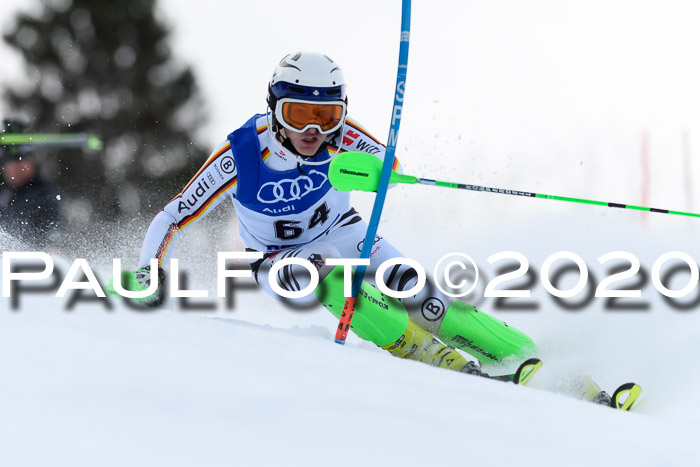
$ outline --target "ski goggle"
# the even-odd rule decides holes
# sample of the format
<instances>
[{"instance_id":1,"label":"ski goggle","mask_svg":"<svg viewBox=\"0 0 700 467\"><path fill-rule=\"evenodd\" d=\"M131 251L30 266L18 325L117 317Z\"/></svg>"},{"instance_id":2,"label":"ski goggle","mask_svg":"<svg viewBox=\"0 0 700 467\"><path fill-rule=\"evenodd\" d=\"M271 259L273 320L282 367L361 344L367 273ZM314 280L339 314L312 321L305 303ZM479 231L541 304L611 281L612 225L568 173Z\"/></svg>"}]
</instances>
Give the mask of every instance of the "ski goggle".
<instances>
[{"instance_id":1,"label":"ski goggle","mask_svg":"<svg viewBox=\"0 0 700 467\"><path fill-rule=\"evenodd\" d=\"M344 101L336 101L325 103L315 103L292 99L282 99L277 102L275 113L277 120L286 128L293 131L302 132L310 128L315 128L322 134L329 134L339 129L344 122L346 109Z\"/></svg>"}]
</instances>

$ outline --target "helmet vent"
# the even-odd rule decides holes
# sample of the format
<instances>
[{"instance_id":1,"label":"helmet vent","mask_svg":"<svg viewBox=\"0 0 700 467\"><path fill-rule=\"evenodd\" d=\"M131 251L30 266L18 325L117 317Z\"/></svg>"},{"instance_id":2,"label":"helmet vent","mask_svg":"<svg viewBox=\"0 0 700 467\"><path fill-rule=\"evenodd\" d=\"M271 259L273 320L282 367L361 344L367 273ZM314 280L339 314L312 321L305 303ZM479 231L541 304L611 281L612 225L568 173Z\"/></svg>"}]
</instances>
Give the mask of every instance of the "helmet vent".
<instances>
[{"instance_id":1,"label":"helmet vent","mask_svg":"<svg viewBox=\"0 0 700 467\"><path fill-rule=\"evenodd\" d=\"M306 94L306 93L305 89L300 87L294 86L289 86L288 89L293 92L299 94ZM298 83L298 80L297 81Z\"/></svg>"}]
</instances>

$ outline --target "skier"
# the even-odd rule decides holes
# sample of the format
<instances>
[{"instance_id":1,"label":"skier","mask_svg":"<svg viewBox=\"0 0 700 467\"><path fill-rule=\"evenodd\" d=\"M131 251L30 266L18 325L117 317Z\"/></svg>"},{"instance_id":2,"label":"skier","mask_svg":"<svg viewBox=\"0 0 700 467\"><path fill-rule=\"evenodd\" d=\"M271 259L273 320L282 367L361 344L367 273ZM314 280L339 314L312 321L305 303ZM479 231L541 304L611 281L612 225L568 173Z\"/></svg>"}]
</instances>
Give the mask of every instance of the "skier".
<instances>
[{"instance_id":1,"label":"skier","mask_svg":"<svg viewBox=\"0 0 700 467\"><path fill-rule=\"evenodd\" d=\"M217 147L184 189L157 214L151 223L142 246L139 265L134 277L142 290L150 284L149 260L156 257L160 266L156 276L161 285L165 276L161 267L181 235L228 197L234 203L239 223L239 232L248 252L258 252L260 257L250 261L253 276L263 290L277 299L281 297L272 290L267 273L276 262L291 257L307 259L318 268L320 283L316 293L290 302L303 306L318 300L337 315L343 302L342 270L326 264L327 258L359 258L367 225L349 202L349 193L336 191L328 181L328 164L334 155L346 151L362 151L383 159L386 147L347 114L346 81L338 64L323 54L298 52L284 57L274 71L268 87L268 112L255 115ZM468 360L453 348L459 348L485 362L500 362L509 357L523 358L534 353L533 341L521 332L463 302L453 300L432 286L424 287L422 291L398 305L390 304L393 313L386 313L387 303L392 302L373 288L373 273L368 273L353 325L353 331L397 356L472 374L485 375L477 364ZM277 275L279 286L288 291L302 291L310 281L309 271L304 267L294 264L284 266ZM417 280L416 271L404 265L397 265L387 270L384 280L388 287L397 291L411 289ZM374 266L403 255L386 239L377 234L371 260ZM162 286L143 302L150 305L160 305L164 296Z\"/></svg>"}]
</instances>

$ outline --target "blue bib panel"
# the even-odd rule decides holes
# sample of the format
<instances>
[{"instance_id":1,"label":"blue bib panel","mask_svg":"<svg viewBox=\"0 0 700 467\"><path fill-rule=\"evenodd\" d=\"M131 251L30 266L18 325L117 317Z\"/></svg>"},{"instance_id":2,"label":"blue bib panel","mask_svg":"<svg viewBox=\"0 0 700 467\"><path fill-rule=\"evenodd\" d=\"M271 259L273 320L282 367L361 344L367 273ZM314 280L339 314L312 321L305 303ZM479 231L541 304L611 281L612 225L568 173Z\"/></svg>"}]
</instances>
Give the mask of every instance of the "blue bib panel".
<instances>
[{"instance_id":1,"label":"blue bib panel","mask_svg":"<svg viewBox=\"0 0 700 467\"><path fill-rule=\"evenodd\" d=\"M228 136L238 173L238 185L236 199L247 209L273 216L281 216L293 211L299 213L305 211L322 199L333 188L328 178L328 164L312 166L303 174L297 169L279 172L270 170L263 164L255 121L264 115L257 114ZM325 150L315 159L320 161L330 158L329 151Z\"/></svg>"},{"instance_id":2,"label":"blue bib panel","mask_svg":"<svg viewBox=\"0 0 700 467\"><path fill-rule=\"evenodd\" d=\"M328 164L313 166L302 164L303 173L297 169L277 171L268 168L262 158L260 141L276 144L267 133L258 134L257 126L264 126L265 115L257 115L228 136L237 171L238 180L237 191L233 200L239 223L239 232L247 247L266 252L277 251L308 243L323 237L350 208L349 193L335 190L328 179ZM331 159L328 151L324 150L315 160Z\"/></svg>"}]
</instances>

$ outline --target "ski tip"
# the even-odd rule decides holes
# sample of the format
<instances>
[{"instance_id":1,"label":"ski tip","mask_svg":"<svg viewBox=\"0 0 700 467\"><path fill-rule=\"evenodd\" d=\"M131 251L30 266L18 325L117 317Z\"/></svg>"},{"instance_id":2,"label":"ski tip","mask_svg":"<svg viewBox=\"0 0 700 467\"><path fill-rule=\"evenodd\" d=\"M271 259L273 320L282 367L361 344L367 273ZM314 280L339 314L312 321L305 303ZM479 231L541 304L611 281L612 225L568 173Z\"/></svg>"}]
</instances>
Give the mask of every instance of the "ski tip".
<instances>
[{"instance_id":1,"label":"ski tip","mask_svg":"<svg viewBox=\"0 0 700 467\"><path fill-rule=\"evenodd\" d=\"M531 358L522 363L514 375L513 381L515 384L522 385L527 384L532 377L542 366L543 362L538 358Z\"/></svg>"},{"instance_id":2,"label":"ski tip","mask_svg":"<svg viewBox=\"0 0 700 467\"><path fill-rule=\"evenodd\" d=\"M341 340L336 338L335 341L338 344L343 345L345 344L345 340Z\"/></svg>"},{"instance_id":3,"label":"ski tip","mask_svg":"<svg viewBox=\"0 0 700 467\"><path fill-rule=\"evenodd\" d=\"M631 383L626 383L618 387L613 394L611 398L610 406L617 409L627 411L633 408L642 392L642 388L635 383L629 382Z\"/></svg>"}]
</instances>

